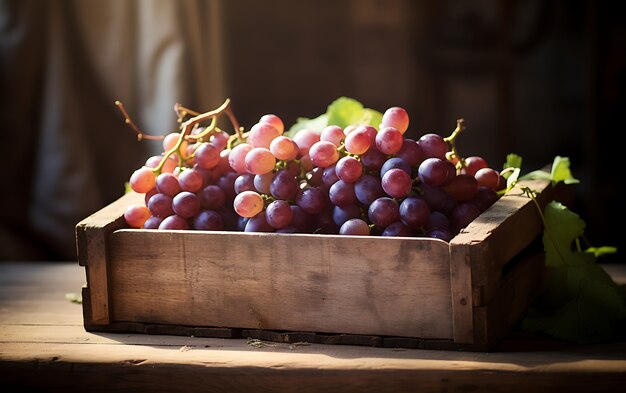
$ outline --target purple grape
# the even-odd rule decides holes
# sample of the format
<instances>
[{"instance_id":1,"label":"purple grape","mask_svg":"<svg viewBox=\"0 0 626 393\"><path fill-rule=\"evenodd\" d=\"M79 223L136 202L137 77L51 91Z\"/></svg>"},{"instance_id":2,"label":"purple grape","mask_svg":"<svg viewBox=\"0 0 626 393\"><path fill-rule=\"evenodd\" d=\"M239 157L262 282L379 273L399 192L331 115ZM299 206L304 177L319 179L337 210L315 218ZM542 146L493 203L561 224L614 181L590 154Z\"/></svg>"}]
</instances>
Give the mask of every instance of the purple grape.
<instances>
[{"instance_id":1,"label":"purple grape","mask_svg":"<svg viewBox=\"0 0 626 393\"><path fill-rule=\"evenodd\" d=\"M387 197L381 197L372 202L368 209L368 218L373 224L381 228L385 228L392 223L400 220L399 205L394 199Z\"/></svg>"},{"instance_id":2,"label":"purple grape","mask_svg":"<svg viewBox=\"0 0 626 393\"><path fill-rule=\"evenodd\" d=\"M339 235L348 235L365 236L370 235L370 229L368 224L363 220L359 218L353 218L348 220L342 224L339 230Z\"/></svg>"},{"instance_id":3,"label":"purple grape","mask_svg":"<svg viewBox=\"0 0 626 393\"><path fill-rule=\"evenodd\" d=\"M306 212L310 214L319 214L325 209L328 204L328 198L325 192L321 188L315 187L309 187L298 191L296 195L296 204L302 208Z\"/></svg>"},{"instance_id":4,"label":"purple grape","mask_svg":"<svg viewBox=\"0 0 626 393\"><path fill-rule=\"evenodd\" d=\"M437 158L445 160L445 155L448 151L449 148L447 143L440 135L432 133L428 133L421 136L417 141L424 155L424 158Z\"/></svg>"},{"instance_id":5,"label":"purple grape","mask_svg":"<svg viewBox=\"0 0 626 393\"><path fill-rule=\"evenodd\" d=\"M345 206L354 203L356 199L355 192L354 187L355 189L354 183L347 183L343 180L339 180L332 185L328 191L330 202L338 206Z\"/></svg>"},{"instance_id":6,"label":"purple grape","mask_svg":"<svg viewBox=\"0 0 626 393\"><path fill-rule=\"evenodd\" d=\"M444 213L437 211L431 211L428 218L428 222L426 225L427 230L439 229L443 229L449 231L450 227L450 222L448 217Z\"/></svg>"},{"instance_id":7,"label":"purple grape","mask_svg":"<svg viewBox=\"0 0 626 393\"><path fill-rule=\"evenodd\" d=\"M154 216L150 216L145 222L144 225L144 229L158 229L160 224L163 220L162 218Z\"/></svg>"},{"instance_id":8,"label":"purple grape","mask_svg":"<svg viewBox=\"0 0 626 393\"><path fill-rule=\"evenodd\" d=\"M175 213L179 216L183 218L190 218L198 214L200 207L200 203L199 199L196 194L187 191L183 191L177 195L173 199L172 206Z\"/></svg>"},{"instance_id":9,"label":"purple grape","mask_svg":"<svg viewBox=\"0 0 626 393\"><path fill-rule=\"evenodd\" d=\"M290 205L287 201L281 200L275 200L269 204L266 208L266 219L269 225L276 229L283 228L290 225L293 215Z\"/></svg>"},{"instance_id":10,"label":"purple grape","mask_svg":"<svg viewBox=\"0 0 626 393\"><path fill-rule=\"evenodd\" d=\"M468 202L464 202L457 205L452 211L450 218L450 222L452 230L457 233L471 223L475 219L479 216L481 212L474 204Z\"/></svg>"},{"instance_id":11,"label":"purple grape","mask_svg":"<svg viewBox=\"0 0 626 393\"><path fill-rule=\"evenodd\" d=\"M171 173L164 172L157 176L156 181L156 189L161 193L173 197L181 191L181 189L177 177Z\"/></svg>"},{"instance_id":12,"label":"purple grape","mask_svg":"<svg viewBox=\"0 0 626 393\"><path fill-rule=\"evenodd\" d=\"M197 194L200 200L201 208L211 210L215 210L220 208L225 205L226 199L226 194L223 189L216 185L208 185L201 190Z\"/></svg>"},{"instance_id":13,"label":"purple grape","mask_svg":"<svg viewBox=\"0 0 626 393\"><path fill-rule=\"evenodd\" d=\"M354 218L361 218L361 211L359 207L354 204L343 206L337 206L333 207L333 220L339 227L348 220Z\"/></svg>"},{"instance_id":14,"label":"purple grape","mask_svg":"<svg viewBox=\"0 0 626 393\"><path fill-rule=\"evenodd\" d=\"M322 179L325 186L328 187L332 186L335 182L339 180L339 178L336 173L335 170L336 164L323 169L322 178Z\"/></svg>"},{"instance_id":15,"label":"purple grape","mask_svg":"<svg viewBox=\"0 0 626 393\"><path fill-rule=\"evenodd\" d=\"M222 215L215 211L211 210L202 210L194 219L194 229L198 230L219 231L224 229L224 224L223 220Z\"/></svg>"},{"instance_id":16,"label":"purple grape","mask_svg":"<svg viewBox=\"0 0 626 393\"><path fill-rule=\"evenodd\" d=\"M434 229L427 232L425 236L432 238L436 238L448 242L452 240L453 236L448 230L442 229Z\"/></svg>"},{"instance_id":17,"label":"purple grape","mask_svg":"<svg viewBox=\"0 0 626 393\"><path fill-rule=\"evenodd\" d=\"M380 175L382 179L386 172L392 169L396 168L401 169L406 172L410 177L412 173L411 165L408 162L401 158L397 157L392 157L385 161L380 170Z\"/></svg>"},{"instance_id":18,"label":"purple grape","mask_svg":"<svg viewBox=\"0 0 626 393\"><path fill-rule=\"evenodd\" d=\"M405 237L409 237L413 235L411 229L403 223L398 221L387 226L382 233L381 236Z\"/></svg>"},{"instance_id":19,"label":"purple grape","mask_svg":"<svg viewBox=\"0 0 626 393\"><path fill-rule=\"evenodd\" d=\"M408 174L403 170L398 168L394 168L387 171L381 179L381 184L384 191L390 196L394 198L402 198L408 195L412 188L412 180L409 174Z\"/></svg>"},{"instance_id":20,"label":"purple grape","mask_svg":"<svg viewBox=\"0 0 626 393\"><path fill-rule=\"evenodd\" d=\"M375 199L382 197L385 194L379 179L371 175L363 175L355 184L355 194L358 201L365 206L369 206Z\"/></svg>"},{"instance_id":21,"label":"purple grape","mask_svg":"<svg viewBox=\"0 0 626 393\"><path fill-rule=\"evenodd\" d=\"M256 186L255 188L254 181L255 175L250 173L240 174L235 180L233 186L235 193L238 194L244 191L257 191Z\"/></svg>"},{"instance_id":22,"label":"purple grape","mask_svg":"<svg viewBox=\"0 0 626 393\"><path fill-rule=\"evenodd\" d=\"M426 226L428 222L430 213L430 209L426 201L419 197L407 197L400 203L399 211L401 222L405 224L409 228L414 229L418 229Z\"/></svg>"},{"instance_id":23,"label":"purple grape","mask_svg":"<svg viewBox=\"0 0 626 393\"><path fill-rule=\"evenodd\" d=\"M153 195L148 202L148 207L153 216L164 218L174 214L173 205L173 200L170 196L160 193L156 193L158 194Z\"/></svg>"},{"instance_id":24,"label":"purple grape","mask_svg":"<svg viewBox=\"0 0 626 393\"><path fill-rule=\"evenodd\" d=\"M279 170L274 176L270 184L270 192L273 197L277 199L287 200L291 200L295 197L298 190L298 182L294 176L285 170Z\"/></svg>"},{"instance_id":25,"label":"purple grape","mask_svg":"<svg viewBox=\"0 0 626 393\"><path fill-rule=\"evenodd\" d=\"M262 212L253 217L249 218L245 226L244 232L274 232L275 230L267 221L265 211Z\"/></svg>"},{"instance_id":26,"label":"purple grape","mask_svg":"<svg viewBox=\"0 0 626 393\"><path fill-rule=\"evenodd\" d=\"M387 159L387 156L374 147L370 147L370 149L365 154L361 156L361 162L364 168L371 171L380 171L380 170Z\"/></svg>"},{"instance_id":27,"label":"purple grape","mask_svg":"<svg viewBox=\"0 0 626 393\"><path fill-rule=\"evenodd\" d=\"M423 153L420 145L416 143L414 139L405 138L402 146L400 150L394 155L397 157L402 159L408 163L412 167L416 167L426 158Z\"/></svg>"},{"instance_id":28,"label":"purple grape","mask_svg":"<svg viewBox=\"0 0 626 393\"><path fill-rule=\"evenodd\" d=\"M300 232L306 233L311 231L311 226L313 219L311 215L305 212L302 208L297 205L290 205L292 212L292 218L290 226L294 227Z\"/></svg>"},{"instance_id":29,"label":"purple grape","mask_svg":"<svg viewBox=\"0 0 626 393\"><path fill-rule=\"evenodd\" d=\"M478 183L476 179L472 176L467 174L460 174L455 177L443 187L445 192L452 196L456 200L462 202L468 201L474 198L478 193Z\"/></svg>"},{"instance_id":30,"label":"purple grape","mask_svg":"<svg viewBox=\"0 0 626 393\"><path fill-rule=\"evenodd\" d=\"M439 158L428 158L422 162L418 168L418 176L421 182L427 185L434 186L440 186L446 183L449 179L449 174L450 168L447 161Z\"/></svg>"},{"instance_id":31,"label":"purple grape","mask_svg":"<svg viewBox=\"0 0 626 393\"><path fill-rule=\"evenodd\" d=\"M165 218L159 225L158 229L173 230L184 230L189 229L189 225L187 220L177 215L172 215Z\"/></svg>"}]
</instances>

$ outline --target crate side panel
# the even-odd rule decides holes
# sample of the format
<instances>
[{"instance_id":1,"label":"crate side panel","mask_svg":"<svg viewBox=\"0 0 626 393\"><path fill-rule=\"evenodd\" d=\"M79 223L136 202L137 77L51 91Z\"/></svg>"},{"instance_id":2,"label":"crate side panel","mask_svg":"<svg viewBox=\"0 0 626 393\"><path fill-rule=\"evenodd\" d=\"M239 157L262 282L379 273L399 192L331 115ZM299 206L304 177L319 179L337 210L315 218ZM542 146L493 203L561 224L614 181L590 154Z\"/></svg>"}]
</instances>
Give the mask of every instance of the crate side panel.
<instances>
[{"instance_id":1,"label":"crate side panel","mask_svg":"<svg viewBox=\"0 0 626 393\"><path fill-rule=\"evenodd\" d=\"M540 294L544 287L546 270L545 269L545 256L542 251L538 251L517 262L513 268L504 276L498 288L498 296L493 297L488 304L475 308L474 314L475 332L475 339L477 344L484 344L490 348L494 346L500 340L521 320L532 301Z\"/></svg>"},{"instance_id":2,"label":"crate side panel","mask_svg":"<svg viewBox=\"0 0 626 393\"><path fill-rule=\"evenodd\" d=\"M112 314L114 320L198 326L222 326L234 328L267 329L384 335L452 339L451 294L448 243L427 239L356 237L322 235L293 235L184 231L178 232L122 230L112 234L110 240L111 262Z\"/></svg>"},{"instance_id":3,"label":"crate side panel","mask_svg":"<svg viewBox=\"0 0 626 393\"><path fill-rule=\"evenodd\" d=\"M544 206L552 198L552 190L549 182L543 181L524 181L502 198L467 227L453 240L453 244L465 244L472 245L471 257L472 261L471 271L472 277L472 285L481 290L480 301L486 302L498 295L497 290L499 286L504 266L529 245L542 232L542 225L540 216L536 206L533 201L522 193L520 186L527 186L539 192L537 199L540 206Z\"/></svg>"}]
</instances>

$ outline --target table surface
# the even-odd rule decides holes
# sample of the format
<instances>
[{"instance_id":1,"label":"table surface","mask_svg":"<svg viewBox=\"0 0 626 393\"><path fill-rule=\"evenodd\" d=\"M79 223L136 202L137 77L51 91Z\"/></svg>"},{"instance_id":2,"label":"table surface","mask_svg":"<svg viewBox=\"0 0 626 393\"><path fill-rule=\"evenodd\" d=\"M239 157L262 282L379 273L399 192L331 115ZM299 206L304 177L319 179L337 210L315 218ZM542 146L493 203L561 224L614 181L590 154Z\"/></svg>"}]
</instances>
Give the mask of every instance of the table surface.
<instances>
[{"instance_id":1,"label":"table surface","mask_svg":"<svg viewBox=\"0 0 626 393\"><path fill-rule=\"evenodd\" d=\"M299 343L292 344L245 340L135 334L89 333L83 328L82 306L70 300L68 294L79 294L85 281L85 270L76 263L34 262L1 262L0 267L0 391L54 392L59 391L182 391L257 392L272 391L325 392L472 391L550 391L585 392L614 391L619 386L626 386L626 342L586 345L576 345L513 331L493 352L467 352ZM626 283L626 265L604 266L617 282Z\"/></svg>"}]
</instances>

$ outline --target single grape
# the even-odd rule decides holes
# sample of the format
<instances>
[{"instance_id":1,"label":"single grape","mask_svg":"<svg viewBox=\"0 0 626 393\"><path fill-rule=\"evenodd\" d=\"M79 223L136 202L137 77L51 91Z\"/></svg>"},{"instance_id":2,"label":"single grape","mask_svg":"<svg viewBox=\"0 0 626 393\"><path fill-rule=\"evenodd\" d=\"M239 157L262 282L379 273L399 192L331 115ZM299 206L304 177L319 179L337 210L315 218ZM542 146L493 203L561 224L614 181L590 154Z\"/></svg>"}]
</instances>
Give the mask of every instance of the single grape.
<instances>
[{"instance_id":1,"label":"single grape","mask_svg":"<svg viewBox=\"0 0 626 393\"><path fill-rule=\"evenodd\" d=\"M344 132L342 128L336 125L329 125L322 130L320 137L320 141L327 141L333 143L337 147L339 147L345 138Z\"/></svg>"},{"instance_id":2,"label":"single grape","mask_svg":"<svg viewBox=\"0 0 626 393\"><path fill-rule=\"evenodd\" d=\"M167 152L175 147L182 135L178 132L174 132L166 135L162 142L164 152ZM181 153L186 152L188 145L187 141L183 141L180 146L178 151Z\"/></svg>"},{"instance_id":3,"label":"single grape","mask_svg":"<svg viewBox=\"0 0 626 393\"><path fill-rule=\"evenodd\" d=\"M400 107L391 107L386 110L383 114L382 120L380 128L387 127L393 127L399 130L403 134L407 131L409 123L409 117L408 113L404 108Z\"/></svg>"},{"instance_id":4,"label":"single grape","mask_svg":"<svg viewBox=\"0 0 626 393\"><path fill-rule=\"evenodd\" d=\"M370 147L372 143L371 137L368 131L364 128L358 128L346 135L344 143L347 151L352 154L361 155L367 152Z\"/></svg>"},{"instance_id":5,"label":"single grape","mask_svg":"<svg viewBox=\"0 0 626 393\"><path fill-rule=\"evenodd\" d=\"M188 191L193 193L197 192L202 189L203 185L203 177L201 173L193 169L186 169L179 174L178 178L179 186L182 191Z\"/></svg>"},{"instance_id":6,"label":"single grape","mask_svg":"<svg viewBox=\"0 0 626 393\"><path fill-rule=\"evenodd\" d=\"M397 221L387 226L381 234L381 236L406 237L414 236L412 230L401 221Z\"/></svg>"},{"instance_id":7,"label":"single grape","mask_svg":"<svg viewBox=\"0 0 626 393\"><path fill-rule=\"evenodd\" d=\"M434 186L440 186L444 184L448 181L449 171L450 169L447 161L439 158L427 158L422 162L418 168L418 176L421 182L427 185Z\"/></svg>"},{"instance_id":8,"label":"single grape","mask_svg":"<svg viewBox=\"0 0 626 393\"><path fill-rule=\"evenodd\" d=\"M452 240L453 236L450 231L449 231L445 229L434 229L427 232L426 236L430 238L434 238L446 241L446 242L450 242Z\"/></svg>"},{"instance_id":9,"label":"single grape","mask_svg":"<svg viewBox=\"0 0 626 393\"><path fill-rule=\"evenodd\" d=\"M392 223L400 220L399 205L394 199L387 197L380 197L372 202L368 209L368 218L373 224L383 229Z\"/></svg>"},{"instance_id":10,"label":"single grape","mask_svg":"<svg viewBox=\"0 0 626 393\"><path fill-rule=\"evenodd\" d=\"M474 176L479 186L484 186L496 191L499 189L500 179L500 174L495 170L491 168L482 168L477 171Z\"/></svg>"},{"instance_id":11,"label":"single grape","mask_svg":"<svg viewBox=\"0 0 626 393\"><path fill-rule=\"evenodd\" d=\"M246 222L244 232L274 232L275 230L267 221L267 219L265 211L261 211L256 215L252 217Z\"/></svg>"},{"instance_id":12,"label":"single grape","mask_svg":"<svg viewBox=\"0 0 626 393\"><path fill-rule=\"evenodd\" d=\"M260 194L253 191L244 191L236 196L233 203L234 210L242 217L252 217L258 214L263 210L264 204L263 199Z\"/></svg>"},{"instance_id":13,"label":"single grape","mask_svg":"<svg viewBox=\"0 0 626 393\"><path fill-rule=\"evenodd\" d=\"M355 158L351 156L345 156L337 161L335 168L335 172L338 178L348 183L353 183L361 177L363 170L362 164Z\"/></svg>"},{"instance_id":14,"label":"single grape","mask_svg":"<svg viewBox=\"0 0 626 393\"><path fill-rule=\"evenodd\" d=\"M328 141L324 141L320 140L311 146L309 151L309 155L313 164L318 167L323 168L329 167L337 162L339 158L339 153L336 145Z\"/></svg>"},{"instance_id":15,"label":"single grape","mask_svg":"<svg viewBox=\"0 0 626 393\"><path fill-rule=\"evenodd\" d=\"M257 191L256 186L255 188L254 181L255 175L250 173L245 174L241 174L235 179L234 186L234 191L238 194L244 191Z\"/></svg>"},{"instance_id":16,"label":"single grape","mask_svg":"<svg viewBox=\"0 0 626 393\"><path fill-rule=\"evenodd\" d=\"M328 192L330 202L337 206L344 206L349 205L355 202L356 198L354 188L354 183L348 183L342 180L339 180L333 184L330 188Z\"/></svg>"},{"instance_id":17,"label":"single grape","mask_svg":"<svg viewBox=\"0 0 626 393\"><path fill-rule=\"evenodd\" d=\"M211 210L201 210L198 214L194 219L193 225L196 230L219 231L223 230L224 226L222 215L215 211Z\"/></svg>"},{"instance_id":18,"label":"single grape","mask_svg":"<svg viewBox=\"0 0 626 393\"><path fill-rule=\"evenodd\" d=\"M162 173L156 177L156 189L161 193L173 197L181 191L179 183L177 177L170 173Z\"/></svg>"},{"instance_id":19,"label":"single grape","mask_svg":"<svg viewBox=\"0 0 626 393\"><path fill-rule=\"evenodd\" d=\"M274 177L274 172L269 172L264 174L258 175L254 175L254 179L253 181L255 189L260 193L265 194L270 194L270 185Z\"/></svg>"},{"instance_id":20,"label":"single grape","mask_svg":"<svg viewBox=\"0 0 626 393\"><path fill-rule=\"evenodd\" d=\"M146 167L142 167L134 171L129 180L129 183L132 190L138 193L145 193L153 189L156 185L156 176L154 172L150 169Z\"/></svg>"},{"instance_id":21,"label":"single grape","mask_svg":"<svg viewBox=\"0 0 626 393\"><path fill-rule=\"evenodd\" d=\"M270 192L273 197L277 199L288 200L294 199L299 188L297 179L291 174L285 170L281 170L276 172L273 178L270 183Z\"/></svg>"},{"instance_id":22,"label":"single grape","mask_svg":"<svg viewBox=\"0 0 626 393\"><path fill-rule=\"evenodd\" d=\"M165 218L159 225L158 229L163 230L184 230L189 229L189 224L187 220L177 215L172 215Z\"/></svg>"},{"instance_id":23,"label":"single grape","mask_svg":"<svg viewBox=\"0 0 626 393\"><path fill-rule=\"evenodd\" d=\"M448 145L446 141L440 135L433 133L428 133L423 135L419 138L417 142L420 146L425 158L437 158L445 160L445 155L448 151Z\"/></svg>"},{"instance_id":24,"label":"single grape","mask_svg":"<svg viewBox=\"0 0 626 393\"><path fill-rule=\"evenodd\" d=\"M215 210L220 208L225 205L226 199L226 194L223 189L216 185L208 185L201 190L197 194L200 201L200 205L202 209Z\"/></svg>"},{"instance_id":25,"label":"single grape","mask_svg":"<svg viewBox=\"0 0 626 393\"><path fill-rule=\"evenodd\" d=\"M276 159L269 149L262 147L255 147L248 152L244 160L245 164L246 172L254 174L264 174L272 171L276 163Z\"/></svg>"},{"instance_id":26,"label":"single grape","mask_svg":"<svg viewBox=\"0 0 626 393\"><path fill-rule=\"evenodd\" d=\"M147 205L152 215L157 217L164 218L173 214L174 214L173 205L173 198L167 195L161 193L157 193L150 198Z\"/></svg>"},{"instance_id":27,"label":"single grape","mask_svg":"<svg viewBox=\"0 0 626 393\"><path fill-rule=\"evenodd\" d=\"M349 235L366 236L370 235L370 229L368 224L363 220L359 218L353 218L348 220L342 224L339 230L339 235Z\"/></svg>"},{"instance_id":28,"label":"single grape","mask_svg":"<svg viewBox=\"0 0 626 393\"><path fill-rule=\"evenodd\" d=\"M290 205L287 201L281 200L275 200L268 205L265 211L267 223L271 226L276 229L287 227L291 222L293 215Z\"/></svg>"},{"instance_id":29,"label":"single grape","mask_svg":"<svg viewBox=\"0 0 626 393\"><path fill-rule=\"evenodd\" d=\"M196 194L186 191L182 191L173 198L172 205L174 212L179 216L186 219L197 215L200 209L200 201Z\"/></svg>"},{"instance_id":30,"label":"single grape","mask_svg":"<svg viewBox=\"0 0 626 393\"><path fill-rule=\"evenodd\" d=\"M269 149L275 157L276 159L286 161L294 160L299 154L299 149L296 143L290 138L286 136L280 136L272 140L270 144Z\"/></svg>"},{"instance_id":31,"label":"single grape","mask_svg":"<svg viewBox=\"0 0 626 393\"><path fill-rule=\"evenodd\" d=\"M163 220L163 218L152 216L145 221L145 222L143 226L144 229L158 229L160 224Z\"/></svg>"},{"instance_id":32,"label":"single grape","mask_svg":"<svg viewBox=\"0 0 626 393\"><path fill-rule=\"evenodd\" d=\"M284 123L280 117L274 114L265 114L260 118L259 123L264 123L262 122L268 123L275 127L281 135L284 133Z\"/></svg>"},{"instance_id":33,"label":"single grape","mask_svg":"<svg viewBox=\"0 0 626 393\"><path fill-rule=\"evenodd\" d=\"M151 215L149 208L143 205L134 204L127 207L124 213L124 218L127 224L132 228L141 228Z\"/></svg>"},{"instance_id":34,"label":"single grape","mask_svg":"<svg viewBox=\"0 0 626 393\"><path fill-rule=\"evenodd\" d=\"M254 147L259 148L259 147L269 149L271 142L281 134L276 127L271 124L267 122L259 122L252 126L248 134L246 142Z\"/></svg>"},{"instance_id":35,"label":"single grape","mask_svg":"<svg viewBox=\"0 0 626 393\"><path fill-rule=\"evenodd\" d=\"M371 175L366 174L362 176L355 183L355 194L358 201L365 206L369 206L373 201L380 197L384 196L384 191L381 185L381 180Z\"/></svg>"},{"instance_id":36,"label":"single grape","mask_svg":"<svg viewBox=\"0 0 626 393\"><path fill-rule=\"evenodd\" d=\"M332 186L335 182L339 180L339 178L336 173L336 165L332 165L323 169L322 178L323 184L328 188Z\"/></svg>"},{"instance_id":37,"label":"single grape","mask_svg":"<svg viewBox=\"0 0 626 393\"><path fill-rule=\"evenodd\" d=\"M247 172L246 167L245 158L249 151L253 149L253 145L246 143L242 143L237 145L231 150L228 156L228 161L231 168L239 174Z\"/></svg>"},{"instance_id":38,"label":"single grape","mask_svg":"<svg viewBox=\"0 0 626 393\"><path fill-rule=\"evenodd\" d=\"M381 180L381 184L385 192L390 196L394 198L402 198L408 195L411 190L412 186L412 180L410 176L403 170L398 168L393 168L385 173Z\"/></svg>"},{"instance_id":39,"label":"single grape","mask_svg":"<svg viewBox=\"0 0 626 393\"><path fill-rule=\"evenodd\" d=\"M398 152L402 147L404 139L402 133L397 129L393 127L385 127L380 129L375 138L375 143L378 150L385 154L394 154Z\"/></svg>"},{"instance_id":40,"label":"single grape","mask_svg":"<svg viewBox=\"0 0 626 393\"><path fill-rule=\"evenodd\" d=\"M407 197L400 203L399 210L400 220L408 227L412 229L418 229L424 227L428 224L429 218L431 211L426 201L419 197Z\"/></svg>"},{"instance_id":41,"label":"single grape","mask_svg":"<svg viewBox=\"0 0 626 393\"><path fill-rule=\"evenodd\" d=\"M333 217L333 213L332 208L324 208L320 213L313 215L313 220L314 233L325 234L339 234L339 226L334 222Z\"/></svg>"},{"instance_id":42,"label":"single grape","mask_svg":"<svg viewBox=\"0 0 626 393\"><path fill-rule=\"evenodd\" d=\"M222 151L226 149L230 136L227 132L214 130L212 133L209 143L215 146L218 150L218 151Z\"/></svg>"},{"instance_id":43,"label":"single grape","mask_svg":"<svg viewBox=\"0 0 626 393\"><path fill-rule=\"evenodd\" d=\"M302 189L297 192L295 201L297 205L301 207L304 211L310 214L319 214L325 209L328 204L328 198L325 192L321 188L317 187L307 187L309 188Z\"/></svg>"},{"instance_id":44,"label":"single grape","mask_svg":"<svg viewBox=\"0 0 626 393\"><path fill-rule=\"evenodd\" d=\"M220 149L214 145L206 142L200 144L197 149L195 149L194 155L197 165L202 168L206 169L210 169L218 165L220 161Z\"/></svg>"}]
</instances>

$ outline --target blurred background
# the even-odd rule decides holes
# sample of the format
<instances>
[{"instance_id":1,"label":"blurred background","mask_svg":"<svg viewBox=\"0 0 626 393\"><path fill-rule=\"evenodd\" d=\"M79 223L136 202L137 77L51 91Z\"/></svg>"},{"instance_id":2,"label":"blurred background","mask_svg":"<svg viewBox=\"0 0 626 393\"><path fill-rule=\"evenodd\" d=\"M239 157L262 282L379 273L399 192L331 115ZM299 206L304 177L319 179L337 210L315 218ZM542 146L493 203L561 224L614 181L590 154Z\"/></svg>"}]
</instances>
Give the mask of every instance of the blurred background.
<instances>
[{"instance_id":1,"label":"blurred background","mask_svg":"<svg viewBox=\"0 0 626 393\"><path fill-rule=\"evenodd\" d=\"M593 246L617 246L621 251L600 261L624 262L622 155L618 139L624 129L621 117L626 108L626 5L618 1L384 0L205 0L0 0L0 141L5 165L0 174L0 260L76 260L74 226L82 219L123 195L127 177L161 146L151 141L138 142L113 103L120 99L141 129L149 133L163 134L177 130L174 104L178 102L199 111L211 110L230 97L238 121L248 129L265 113L279 114L288 128L299 117L314 117L324 112L329 102L345 95L381 112L392 106L404 106L412 117L408 135L415 138L429 131L448 136L462 116L468 128L457 143L462 155L483 155L494 168L500 168L510 152L523 156L523 173L549 165L557 154L571 158L573 175L582 181L574 189L573 209L587 222L586 235Z\"/></svg>"}]
</instances>

